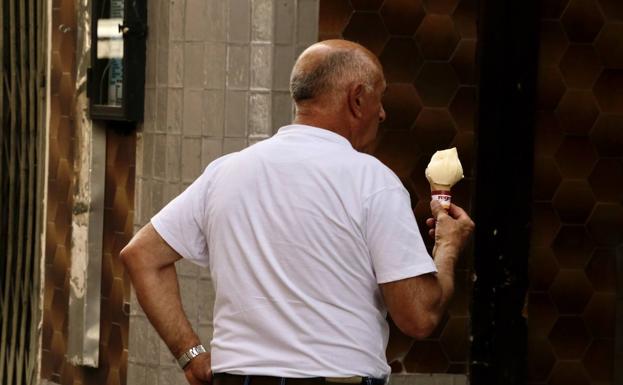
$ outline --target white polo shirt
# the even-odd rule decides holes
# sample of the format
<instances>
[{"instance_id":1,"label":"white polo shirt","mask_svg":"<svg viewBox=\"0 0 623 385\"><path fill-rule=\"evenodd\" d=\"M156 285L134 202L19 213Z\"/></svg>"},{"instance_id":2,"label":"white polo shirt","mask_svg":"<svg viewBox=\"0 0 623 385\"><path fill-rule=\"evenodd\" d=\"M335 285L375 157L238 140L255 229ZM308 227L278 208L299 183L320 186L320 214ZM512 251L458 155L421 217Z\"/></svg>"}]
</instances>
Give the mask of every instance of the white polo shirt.
<instances>
[{"instance_id":1,"label":"white polo shirt","mask_svg":"<svg viewBox=\"0 0 623 385\"><path fill-rule=\"evenodd\" d=\"M395 174L374 157L357 152L344 137L324 129L299 125L281 127L275 136L243 150L214 160L193 184L151 219L153 226L169 245L185 258L203 266L209 266L215 288L214 335L211 346L213 372L295 377L356 375L382 377L390 373L385 354L388 337L386 310L378 284L402 279L436 271L435 265L424 246L410 204L409 195Z\"/></svg>"}]
</instances>

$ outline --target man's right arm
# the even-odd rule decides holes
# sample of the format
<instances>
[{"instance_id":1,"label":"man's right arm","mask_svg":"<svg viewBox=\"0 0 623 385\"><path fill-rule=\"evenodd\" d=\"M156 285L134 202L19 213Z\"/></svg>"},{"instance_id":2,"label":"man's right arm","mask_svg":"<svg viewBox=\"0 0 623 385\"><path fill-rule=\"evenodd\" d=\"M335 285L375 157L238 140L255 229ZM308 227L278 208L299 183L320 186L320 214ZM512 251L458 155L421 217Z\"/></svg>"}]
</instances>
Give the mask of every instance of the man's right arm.
<instances>
[{"instance_id":1,"label":"man's right arm","mask_svg":"<svg viewBox=\"0 0 623 385\"><path fill-rule=\"evenodd\" d=\"M435 227L431 234L435 239L433 255L438 272L435 274L431 273L392 282L384 283L380 285L387 308L395 324L406 334L419 339L427 337L436 327L442 318L448 303L454 292L454 270L459 254L474 228L474 224L468 215L458 206L452 205L447 213L441 207L438 202L432 201L431 207L435 220L428 223Z\"/></svg>"}]
</instances>

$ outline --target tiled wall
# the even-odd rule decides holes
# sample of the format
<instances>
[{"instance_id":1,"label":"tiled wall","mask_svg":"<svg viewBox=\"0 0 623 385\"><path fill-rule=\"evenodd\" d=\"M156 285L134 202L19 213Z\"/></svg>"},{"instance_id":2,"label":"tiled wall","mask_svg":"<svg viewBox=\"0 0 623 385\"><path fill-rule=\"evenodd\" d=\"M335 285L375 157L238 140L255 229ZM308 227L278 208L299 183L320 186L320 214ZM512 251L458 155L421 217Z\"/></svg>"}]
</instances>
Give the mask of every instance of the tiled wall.
<instances>
[{"instance_id":1,"label":"tiled wall","mask_svg":"<svg viewBox=\"0 0 623 385\"><path fill-rule=\"evenodd\" d=\"M77 155L76 130L84 129L75 117L76 99L76 5L74 0L52 1L52 36L51 100L49 138L49 166L47 208L47 220L45 224L44 299L42 337L41 378L50 382L66 385L122 385L126 383L129 309L129 285L117 256L122 247L129 241L132 231L134 184L135 136L108 133L106 144L106 170L104 208L104 237L102 255L101 319L99 368L80 367L69 364L66 359L68 329L67 320L70 281L72 212L75 177L74 159Z\"/></svg>"},{"instance_id":2,"label":"tiled wall","mask_svg":"<svg viewBox=\"0 0 623 385\"><path fill-rule=\"evenodd\" d=\"M145 121L137 140L137 178L135 230L147 223L152 216L193 181L210 161L224 154L239 150L271 135L281 126L292 121L292 105L288 90L289 74L297 53L317 39L317 0L148 0L150 34L148 35ZM128 385L163 385L186 384L183 374L165 345L160 340L132 295L130 323ZM213 292L208 271L181 260L177 266L184 308L204 344L208 345L212 334L212 320Z\"/></svg>"},{"instance_id":3,"label":"tiled wall","mask_svg":"<svg viewBox=\"0 0 623 385\"><path fill-rule=\"evenodd\" d=\"M621 294L617 295L617 256L621 267L623 248L623 2L610 0L559 0L542 2L537 125L536 130L532 245L530 254L529 329L529 384L614 384L616 306L621 304Z\"/></svg>"},{"instance_id":4,"label":"tiled wall","mask_svg":"<svg viewBox=\"0 0 623 385\"><path fill-rule=\"evenodd\" d=\"M423 172L432 154L437 150L456 146L464 168L465 178L453 190L453 200L468 210L474 183L473 172L474 123L476 110L475 62L477 5L475 0L380 0L374 1L342 0L320 0L319 36L321 40L341 37L361 43L380 57L388 84L384 105L387 112L387 120L381 127L378 140L370 151L392 169L401 179L411 194L412 203L420 228L426 229L424 221L430 214L430 188ZM469 342L469 303L471 252L466 252L456 273L456 294L449 307L447 316L429 339L416 341L404 335L392 325L387 355L394 373L467 373ZM429 245L428 236L423 234Z\"/></svg>"}]
</instances>

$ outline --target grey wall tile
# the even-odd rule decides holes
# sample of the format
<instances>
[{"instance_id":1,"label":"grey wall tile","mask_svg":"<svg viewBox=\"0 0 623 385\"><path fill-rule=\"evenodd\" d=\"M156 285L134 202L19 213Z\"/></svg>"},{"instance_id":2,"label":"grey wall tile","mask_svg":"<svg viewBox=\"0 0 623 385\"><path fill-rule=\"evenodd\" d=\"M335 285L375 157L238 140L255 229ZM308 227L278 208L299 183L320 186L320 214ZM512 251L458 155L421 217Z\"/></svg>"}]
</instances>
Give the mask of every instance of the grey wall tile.
<instances>
[{"instance_id":1,"label":"grey wall tile","mask_svg":"<svg viewBox=\"0 0 623 385\"><path fill-rule=\"evenodd\" d=\"M164 342L165 341L160 340L159 349L159 365L162 366L171 368L172 367L177 367L177 363L175 358L167 346Z\"/></svg>"},{"instance_id":2,"label":"grey wall tile","mask_svg":"<svg viewBox=\"0 0 623 385\"><path fill-rule=\"evenodd\" d=\"M202 133L204 110L203 112L204 103L203 99L205 91L197 89L190 90L186 89L184 93L183 120L183 132L185 136L200 136Z\"/></svg>"},{"instance_id":3,"label":"grey wall tile","mask_svg":"<svg viewBox=\"0 0 623 385\"><path fill-rule=\"evenodd\" d=\"M198 299L196 294L197 292L198 281L199 280L183 276L178 278L183 307L186 314L189 320L193 323L197 323L198 305Z\"/></svg>"},{"instance_id":4,"label":"grey wall tile","mask_svg":"<svg viewBox=\"0 0 623 385\"><path fill-rule=\"evenodd\" d=\"M182 87L184 82L184 43L179 41L169 42L168 72L168 85L174 87Z\"/></svg>"},{"instance_id":5,"label":"grey wall tile","mask_svg":"<svg viewBox=\"0 0 623 385\"><path fill-rule=\"evenodd\" d=\"M273 61L274 65L273 70L273 90L285 91L289 91L289 81L292 68L295 60L294 49L292 46L275 46L273 53L274 57Z\"/></svg>"},{"instance_id":6,"label":"grey wall tile","mask_svg":"<svg viewBox=\"0 0 623 385\"><path fill-rule=\"evenodd\" d=\"M319 10L319 4L318 0L298 0L297 7L297 39L300 44L301 42L310 44L318 40Z\"/></svg>"},{"instance_id":7,"label":"grey wall tile","mask_svg":"<svg viewBox=\"0 0 623 385\"><path fill-rule=\"evenodd\" d=\"M182 170L182 182L193 182L203 169L201 159L201 139L192 137L190 138L184 138L182 142L181 162Z\"/></svg>"},{"instance_id":8,"label":"grey wall tile","mask_svg":"<svg viewBox=\"0 0 623 385\"><path fill-rule=\"evenodd\" d=\"M175 367L160 367L158 370L159 374L158 376L159 384L176 385L187 385L188 383L185 378L183 372L179 368Z\"/></svg>"},{"instance_id":9,"label":"grey wall tile","mask_svg":"<svg viewBox=\"0 0 623 385\"><path fill-rule=\"evenodd\" d=\"M157 98L156 93L156 89L153 87L145 87L144 110L144 119L142 129L144 131L152 131L156 129L154 127L156 118L156 102Z\"/></svg>"},{"instance_id":10,"label":"grey wall tile","mask_svg":"<svg viewBox=\"0 0 623 385\"><path fill-rule=\"evenodd\" d=\"M221 90L206 90L204 93L204 104L203 109L204 115L203 122L204 120L203 135L209 137L217 137L222 138L224 133L225 96L225 92Z\"/></svg>"},{"instance_id":11,"label":"grey wall tile","mask_svg":"<svg viewBox=\"0 0 623 385\"><path fill-rule=\"evenodd\" d=\"M169 8L167 12L169 13L169 38L174 41L184 41L185 9L185 0L157 0L162 4L168 4Z\"/></svg>"},{"instance_id":12,"label":"grey wall tile","mask_svg":"<svg viewBox=\"0 0 623 385\"><path fill-rule=\"evenodd\" d=\"M156 213L160 211L164 206L168 202L164 200L164 190L165 182L154 178L151 182L151 194L150 209L151 213L149 214L149 218L153 217Z\"/></svg>"},{"instance_id":13,"label":"grey wall tile","mask_svg":"<svg viewBox=\"0 0 623 385\"><path fill-rule=\"evenodd\" d=\"M292 121L292 108L293 103L289 92L272 92L272 128L274 132L283 126L290 124Z\"/></svg>"},{"instance_id":14,"label":"grey wall tile","mask_svg":"<svg viewBox=\"0 0 623 385\"><path fill-rule=\"evenodd\" d=\"M247 91L227 91L226 94L225 137L246 137L247 113Z\"/></svg>"},{"instance_id":15,"label":"grey wall tile","mask_svg":"<svg viewBox=\"0 0 623 385\"><path fill-rule=\"evenodd\" d=\"M223 154L227 154L239 151L247 147L247 139L245 138L225 138L223 142Z\"/></svg>"},{"instance_id":16,"label":"grey wall tile","mask_svg":"<svg viewBox=\"0 0 623 385\"><path fill-rule=\"evenodd\" d=\"M217 138L213 139L211 138L202 138L202 152L201 156L202 161L202 165L207 166L211 162L219 157L223 154L223 138ZM209 277L209 271L206 269L202 269L202 274L207 274Z\"/></svg>"},{"instance_id":17,"label":"grey wall tile","mask_svg":"<svg viewBox=\"0 0 623 385\"><path fill-rule=\"evenodd\" d=\"M155 36L154 37L148 38L146 44L146 58L145 81L145 87L155 87L156 83L156 78L158 58L158 53L157 42Z\"/></svg>"},{"instance_id":18,"label":"grey wall tile","mask_svg":"<svg viewBox=\"0 0 623 385\"><path fill-rule=\"evenodd\" d=\"M191 42L185 43L184 52L184 84L185 88L202 89L205 84L206 67L204 64L205 53L204 52L204 44L201 42Z\"/></svg>"},{"instance_id":19,"label":"grey wall tile","mask_svg":"<svg viewBox=\"0 0 623 385\"><path fill-rule=\"evenodd\" d=\"M153 138L154 138L154 154L158 154L158 156L154 156L153 165L153 173L154 177L159 178L163 181L166 177L166 156L163 155L166 153L166 147L167 143L165 134L155 134Z\"/></svg>"},{"instance_id":20,"label":"grey wall tile","mask_svg":"<svg viewBox=\"0 0 623 385\"><path fill-rule=\"evenodd\" d=\"M154 139L153 134L145 131L142 135L142 141L141 139L142 147L142 171L141 176L149 178L152 176L153 170Z\"/></svg>"},{"instance_id":21,"label":"grey wall tile","mask_svg":"<svg viewBox=\"0 0 623 385\"><path fill-rule=\"evenodd\" d=\"M227 50L228 54L227 61L227 88L232 89L248 89L249 85L250 61L250 50L248 45L229 45Z\"/></svg>"},{"instance_id":22,"label":"grey wall tile","mask_svg":"<svg viewBox=\"0 0 623 385\"><path fill-rule=\"evenodd\" d=\"M167 101L167 133L179 134L182 130L183 115L184 109L184 95L183 88L171 88L168 90Z\"/></svg>"},{"instance_id":23,"label":"grey wall tile","mask_svg":"<svg viewBox=\"0 0 623 385\"><path fill-rule=\"evenodd\" d=\"M272 133L271 106L271 97L270 93L256 93L254 92L250 94L249 101L249 137L254 138L258 137L263 138L269 137Z\"/></svg>"},{"instance_id":24,"label":"grey wall tile","mask_svg":"<svg viewBox=\"0 0 623 385\"><path fill-rule=\"evenodd\" d=\"M205 38L204 27L206 24L206 4L205 0L186 0L185 9L184 37L186 41L201 41Z\"/></svg>"},{"instance_id":25,"label":"grey wall tile","mask_svg":"<svg viewBox=\"0 0 623 385\"><path fill-rule=\"evenodd\" d=\"M250 66L251 78L250 87L253 89L259 89L270 90L272 79L272 46L269 44L251 44L251 59Z\"/></svg>"},{"instance_id":26,"label":"grey wall tile","mask_svg":"<svg viewBox=\"0 0 623 385\"><path fill-rule=\"evenodd\" d=\"M166 159L166 178L167 182L180 182L181 164L179 157L180 151L182 150L181 145L181 135L177 134L169 134L166 138L166 146L165 150L166 156L163 157Z\"/></svg>"},{"instance_id":27,"label":"grey wall tile","mask_svg":"<svg viewBox=\"0 0 623 385\"><path fill-rule=\"evenodd\" d=\"M270 42L273 37L273 19L274 11L273 6L274 0L251 0L252 4L252 19L251 23L252 31L252 40L255 41Z\"/></svg>"},{"instance_id":28,"label":"grey wall tile","mask_svg":"<svg viewBox=\"0 0 623 385\"><path fill-rule=\"evenodd\" d=\"M155 132L159 132L163 133L167 131L167 120L166 113L167 115L168 92L168 88L164 87L158 87L156 92L157 96L156 105L156 119Z\"/></svg>"},{"instance_id":29,"label":"grey wall tile","mask_svg":"<svg viewBox=\"0 0 623 385\"><path fill-rule=\"evenodd\" d=\"M251 19L250 21L251 11L250 0L229 0L228 25L228 41L232 43L247 43L250 41Z\"/></svg>"},{"instance_id":30,"label":"grey wall tile","mask_svg":"<svg viewBox=\"0 0 623 385\"><path fill-rule=\"evenodd\" d=\"M206 87L209 89L225 89L225 81L227 57L227 47L225 43L209 42L205 46L205 70L207 75L206 78Z\"/></svg>"},{"instance_id":31,"label":"grey wall tile","mask_svg":"<svg viewBox=\"0 0 623 385\"><path fill-rule=\"evenodd\" d=\"M192 278L195 278L199 276L199 266L192 262L186 259L182 259L175 263L177 272L180 276L184 276Z\"/></svg>"},{"instance_id":32,"label":"grey wall tile","mask_svg":"<svg viewBox=\"0 0 623 385\"><path fill-rule=\"evenodd\" d=\"M148 385L145 381L145 374L146 368L141 365L128 365L127 374L127 383L133 385Z\"/></svg>"},{"instance_id":33,"label":"grey wall tile","mask_svg":"<svg viewBox=\"0 0 623 385\"><path fill-rule=\"evenodd\" d=\"M221 42L225 42L227 34L227 1L219 0L204 0L206 4L206 19L204 25L206 41Z\"/></svg>"},{"instance_id":34,"label":"grey wall tile","mask_svg":"<svg viewBox=\"0 0 623 385\"><path fill-rule=\"evenodd\" d=\"M198 309L199 325L207 324L211 326L213 318L213 309L215 298L214 287L213 289L212 281L208 279L201 279L198 281L197 292L197 301Z\"/></svg>"},{"instance_id":35,"label":"grey wall tile","mask_svg":"<svg viewBox=\"0 0 623 385\"><path fill-rule=\"evenodd\" d=\"M277 44L292 44L294 41L294 29L296 17L296 2L287 0L276 0L275 6L274 41Z\"/></svg>"}]
</instances>

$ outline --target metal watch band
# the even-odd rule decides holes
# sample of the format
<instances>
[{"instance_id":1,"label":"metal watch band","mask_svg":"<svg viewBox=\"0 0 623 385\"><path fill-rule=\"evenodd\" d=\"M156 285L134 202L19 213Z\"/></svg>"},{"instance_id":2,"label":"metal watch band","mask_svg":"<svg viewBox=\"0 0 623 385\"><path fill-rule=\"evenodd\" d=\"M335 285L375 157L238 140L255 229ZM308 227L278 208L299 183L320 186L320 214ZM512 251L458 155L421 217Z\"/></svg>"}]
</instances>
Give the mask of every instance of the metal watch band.
<instances>
[{"instance_id":1,"label":"metal watch band","mask_svg":"<svg viewBox=\"0 0 623 385\"><path fill-rule=\"evenodd\" d=\"M181 368L184 369L187 364L194 358L200 354L203 353L207 353L207 352L203 345L200 344L191 348L187 351L177 358L178 363Z\"/></svg>"}]
</instances>

